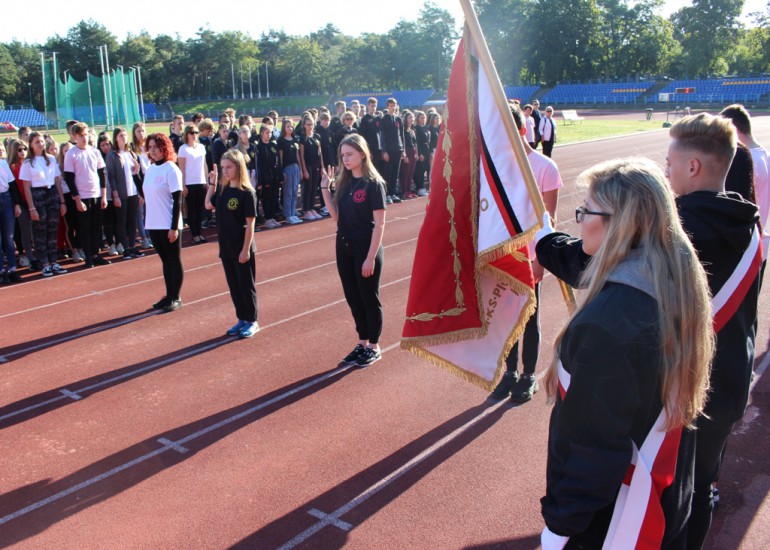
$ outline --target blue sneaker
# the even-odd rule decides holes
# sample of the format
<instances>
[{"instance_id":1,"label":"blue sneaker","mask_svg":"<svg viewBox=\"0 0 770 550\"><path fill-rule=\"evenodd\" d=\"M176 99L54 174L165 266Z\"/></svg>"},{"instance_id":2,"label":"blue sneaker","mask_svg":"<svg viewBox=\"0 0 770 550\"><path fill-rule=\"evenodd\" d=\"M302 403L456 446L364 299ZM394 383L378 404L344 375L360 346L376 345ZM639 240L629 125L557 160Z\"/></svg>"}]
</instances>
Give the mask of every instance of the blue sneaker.
<instances>
[{"instance_id":1,"label":"blue sneaker","mask_svg":"<svg viewBox=\"0 0 770 550\"><path fill-rule=\"evenodd\" d=\"M230 328L226 331L226 335L231 336L235 336L240 334L240 333L247 323L245 321L239 320L236 325Z\"/></svg>"},{"instance_id":2,"label":"blue sneaker","mask_svg":"<svg viewBox=\"0 0 770 550\"><path fill-rule=\"evenodd\" d=\"M239 334L240 338L250 338L259 331L259 327L258 323L254 322L255 323L244 322L244 326Z\"/></svg>"}]
</instances>

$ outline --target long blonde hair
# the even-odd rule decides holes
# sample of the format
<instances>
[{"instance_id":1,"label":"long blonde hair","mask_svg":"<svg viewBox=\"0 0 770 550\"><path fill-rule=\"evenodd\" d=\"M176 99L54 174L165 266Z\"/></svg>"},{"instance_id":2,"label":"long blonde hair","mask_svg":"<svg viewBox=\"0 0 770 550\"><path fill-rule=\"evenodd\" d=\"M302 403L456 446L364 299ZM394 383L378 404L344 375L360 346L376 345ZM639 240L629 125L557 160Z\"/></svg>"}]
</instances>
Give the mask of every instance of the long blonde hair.
<instances>
[{"instance_id":1,"label":"long blonde hair","mask_svg":"<svg viewBox=\"0 0 770 550\"><path fill-rule=\"evenodd\" d=\"M342 146L347 145L352 147L359 152L363 153L364 157L362 163L362 179L376 181L384 186L384 181L382 177L374 166L368 146L364 138L359 134L350 134L339 143L338 150L338 159L342 158L341 152ZM339 168L339 172L336 178L336 191L334 199L337 203L343 195L346 188L351 184L352 174L340 160Z\"/></svg>"},{"instance_id":2,"label":"long blonde hair","mask_svg":"<svg viewBox=\"0 0 770 550\"><path fill-rule=\"evenodd\" d=\"M657 298L660 345L661 398L668 418L667 429L683 426L690 427L705 405L709 381L709 367L715 348L708 283L705 272L689 239L681 226L673 195L659 166L646 159L631 158L609 161L592 167L578 176L578 184L588 184L588 193L600 209L611 214L606 220L606 237L582 276L582 287L588 287L580 304L570 319L570 323L600 293L614 269L635 249L641 249L643 260L652 275L653 290ZM556 394L558 384L556 371L561 343L569 322L556 339L554 360L546 375L546 386L550 397Z\"/></svg>"},{"instance_id":3,"label":"long blonde hair","mask_svg":"<svg viewBox=\"0 0 770 550\"><path fill-rule=\"evenodd\" d=\"M236 149L230 149L222 156L222 160L227 160L231 162L235 165L237 173L236 172L235 182L240 190L254 190L249 180L249 175L244 155ZM223 181L221 182L220 189L220 194L226 186ZM228 185L233 182L228 181Z\"/></svg>"}]
</instances>

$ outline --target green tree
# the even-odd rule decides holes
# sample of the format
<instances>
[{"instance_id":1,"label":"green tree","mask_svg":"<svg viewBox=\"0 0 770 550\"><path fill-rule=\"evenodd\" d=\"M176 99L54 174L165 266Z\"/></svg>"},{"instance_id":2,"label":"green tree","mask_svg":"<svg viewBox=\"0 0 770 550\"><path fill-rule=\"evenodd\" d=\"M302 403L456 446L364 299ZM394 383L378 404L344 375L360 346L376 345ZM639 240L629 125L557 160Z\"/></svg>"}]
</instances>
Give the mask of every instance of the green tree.
<instances>
[{"instance_id":1,"label":"green tree","mask_svg":"<svg viewBox=\"0 0 770 550\"><path fill-rule=\"evenodd\" d=\"M0 44L0 97L4 98L13 97L17 97L17 88L20 83L20 78L15 65L14 60L8 48L4 45Z\"/></svg>"},{"instance_id":2,"label":"green tree","mask_svg":"<svg viewBox=\"0 0 770 550\"><path fill-rule=\"evenodd\" d=\"M744 4L744 0L693 0L692 6L687 6L672 14L671 19L674 29L674 36L682 45L682 55L676 68L678 73L689 77L726 74L728 67L731 50L735 47L741 27L739 19Z\"/></svg>"},{"instance_id":3,"label":"green tree","mask_svg":"<svg viewBox=\"0 0 770 550\"><path fill-rule=\"evenodd\" d=\"M454 19L448 11L429 1L424 4L417 21L418 28L422 34L421 46L424 53L424 63L422 67L426 74L431 80L432 87L437 90L446 89L454 52L455 41L459 37Z\"/></svg>"},{"instance_id":4,"label":"green tree","mask_svg":"<svg viewBox=\"0 0 770 550\"><path fill-rule=\"evenodd\" d=\"M82 21L68 30L66 37L57 35L49 39L45 45L45 50L51 52L57 52L57 63L60 76L66 70L70 71L74 78L83 81L87 70L94 74L101 74L99 51L99 46L107 46L110 65L112 67L119 62L114 58L119 46L116 37L102 25L93 20Z\"/></svg>"},{"instance_id":5,"label":"green tree","mask_svg":"<svg viewBox=\"0 0 770 550\"><path fill-rule=\"evenodd\" d=\"M480 0L475 3L479 13L479 20L500 77L504 84L518 85L522 83L523 70L525 66L525 60L531 53L531 42L532 38L530 20L534 4L533 0Z\"/></svg>"},{"instance_id":6,"label":"green tree","mask_svg":"<svg viewBox=\"0 0 770 550\"><path fill-rule=\"evenodd\" d=\"M29 103L29 92L31 88L33 100L33 104L43 107L40 49L37 45L32 45L14 40L6 46L12 58L18 80L15 92L12 96L14 103ZM6 69L0 69L0 74L6 74ZM32 83L31 87L27 84Z\"/></svg>"},{"instance_id":7,"label":"green tree","mask_svg":"<svg viewBox=\"0 0 770 550\"><path fill-rule=\"evenodd\" d=\"M550 85L563 81L585 80L595 78L600 72L602 46L601 25L601 14L594 0L536 0L536 5L530 20L533 35L531 44L532 50L526 60L527 70L534 81L543 81Z\"/></svg>"}]
</instances>

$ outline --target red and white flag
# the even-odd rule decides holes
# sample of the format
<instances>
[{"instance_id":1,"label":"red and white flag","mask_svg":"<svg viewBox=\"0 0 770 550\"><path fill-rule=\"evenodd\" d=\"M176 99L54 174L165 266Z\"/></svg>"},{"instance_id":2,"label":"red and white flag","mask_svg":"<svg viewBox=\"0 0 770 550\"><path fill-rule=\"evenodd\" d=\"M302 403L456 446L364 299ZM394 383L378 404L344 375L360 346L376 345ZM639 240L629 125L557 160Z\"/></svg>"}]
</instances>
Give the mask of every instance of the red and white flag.
<instances>
[{"instance_id":1,"label":"red and white flag","mask_svg":"<svg viewBox=\"0 0 770 550\"><path fill-rule=\"evenodd\" d=\"M527 244L539 226L536 213L522 175L522 170L531 170L530 165L520 166L505 130L491 88L500 84L496 79L492 84L473 54L467 33L460 42L452 67L443 124L431 173L431 196L417 245L401 347L431 361L488 390L492 388L504 368L506 356L520 335L535 306L534 281Z\"/></svg>"}]
</instances>

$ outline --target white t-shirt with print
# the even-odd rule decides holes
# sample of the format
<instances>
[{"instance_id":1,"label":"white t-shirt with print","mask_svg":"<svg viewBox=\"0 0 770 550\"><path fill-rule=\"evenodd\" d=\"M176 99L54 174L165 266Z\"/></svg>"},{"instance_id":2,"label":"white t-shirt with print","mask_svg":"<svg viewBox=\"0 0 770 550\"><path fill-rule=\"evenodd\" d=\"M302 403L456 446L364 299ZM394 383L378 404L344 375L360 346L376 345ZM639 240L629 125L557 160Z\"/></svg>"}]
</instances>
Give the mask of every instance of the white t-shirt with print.
<instances>
[{"instance_id":1,"label":"white t-shirt with print","mask_svg":"<svg viewBox=\"0 0 770 550\"><path fill-rule=\"evenodd\" d=\"M750 149L751 154L754 166L754 182L756 198L759 211L760 220L763 230L762 236L763 252L763 258L768 258L768 248L770 248L770 229L767 222L770 221L770 159L766 150L761 145Z\"/></svg>"},{"instance_id":2,"label":"white t-shirt with print","mask_svg":"<svg viewBox=\"0 0 770 550\"><path fill-rule=\"evenodd\" d=\"M0 193L4 193L9 191L9 185L15 178L10 168L6 159L0 159Z\"/></svg>"},{"instance_id":3,"label":"white t-shirt with print","mask_svg":"<svg viewBox=\"0 0 770 550\"><path fill-rule=\"evenodd\" d=\"M178 153L178 158L185 158L185 179L186 185L202 185L206 183L205 147L199 143L195 147L191 147L185 144L181 146Z\"/></svg>"},{"instance_id":4,"label":"white t-shirt with print","mask_svg":"<svg viewBox=\"0 0 770 550\"><path fill-rule=\"evenodd\" d=\"M32 188L50 188L54 186L55 182L55 178L61 176L60 170L55 158L52 156L48 155L48 162L46 165L46 159L37 155L32 163L28 160L24 160L21 166L19 175L19 179L23 181L29 181Z\"/></svg>"},{"instance_id":5,"label":"white t-shirt with print","mask_svg":"<svg viewBox=\"0 0 770 550\"><path fill-rule=\"evenodd\" d=\"M152 230L168 230L172 228L173 197L172 193L183 189L181 171L175 163L167 161L160 165L154 164L149 166L144 180L143 187L146 209L146 215L145 228ZM181 211L174 228L183 229Z\"/></svg>"}]
</instances>

